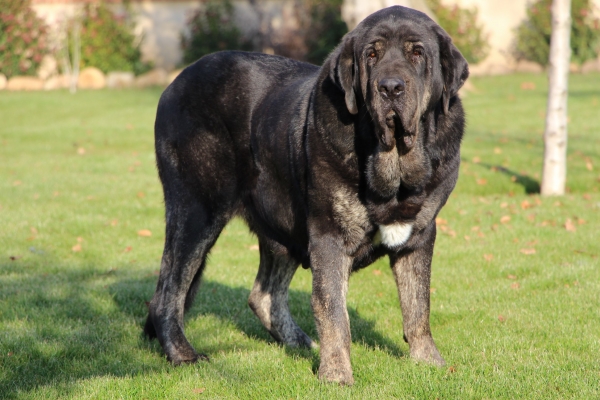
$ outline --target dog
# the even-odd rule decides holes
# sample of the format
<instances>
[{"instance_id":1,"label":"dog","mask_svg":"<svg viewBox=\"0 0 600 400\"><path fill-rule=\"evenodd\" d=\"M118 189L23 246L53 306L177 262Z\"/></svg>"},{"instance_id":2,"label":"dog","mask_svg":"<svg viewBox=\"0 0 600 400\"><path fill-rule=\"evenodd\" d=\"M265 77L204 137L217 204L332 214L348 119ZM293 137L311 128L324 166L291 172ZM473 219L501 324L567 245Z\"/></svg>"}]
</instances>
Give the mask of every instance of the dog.
<instances>
[{"instance_id":1,"label":"dog","mask_svg":"<svg viewBox=\"0 0 600 400\"><path fill-rule=\"evenodd\" d=\"M195 351L184 335L183 317L196 295L208 254L225 225L233 216L241 216L259 239L260 264L248 304L275 340L290 346L317 347L292 318L288 305L288 286L299 265L312 271L313 285L311 299L319 340L320 363L318 375L321 380L350 385L354 382L350 360L351 337L346 301L349 275L388 254L397 285L403 317L403 333L413 359L441 366L445 363L434 342L430 328L430 271L436 233L435 219L457 182L465 115L457 92L469 75L468 64L445 31L423 13L396 5L371 14L346 36L320 67L274 55L229 51L207 55L185 69L160 96L154 130L158 172L163 186L166 214L166 236L159 277L144 329L146 336L158 339L171 364L192 363L208 357Z\"/></svg>"}]
</instances>

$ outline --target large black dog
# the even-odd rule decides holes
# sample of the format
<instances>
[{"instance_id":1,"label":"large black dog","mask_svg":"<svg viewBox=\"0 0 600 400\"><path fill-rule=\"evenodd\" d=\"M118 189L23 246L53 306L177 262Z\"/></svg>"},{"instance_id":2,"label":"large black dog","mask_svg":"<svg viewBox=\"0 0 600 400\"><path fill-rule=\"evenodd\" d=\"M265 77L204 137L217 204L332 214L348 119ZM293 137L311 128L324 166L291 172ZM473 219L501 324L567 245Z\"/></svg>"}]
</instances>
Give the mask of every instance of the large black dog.
<instances>
[{"instance_id":1,"label":"large black dog","mask_svg":"<svg viewBox=\"0 0 600 400\"><path fill-rule=\"evenodd\" d=\"M312 305L320 342L320 378L345 384L353 384L350 356L351 341L346 299L349 275L388 254L397 283L403 316L404 334L412 358L443 366L444 362L431 337L429 318L430 269L436 234L435 218L456 184L459 166L459 149L464 129L464 114L457 92L468 76L468 65L447 34L425 14L397 5L372 14L347 36L320 67L280 57L246 52L222 52L208 55L185 69L163 94L158 107L155 131L157 163L166 203L166 242L156 291L151 301L145 331L148 336L157 338L172 364L194 362L207 357L197 353L184 336L184 311L190 306L198 288L207 255L225 225L235 214L243 217L260 241L260 266L248 304L274 338L290 346L317 346L292 319L288 306L288 287L298 265L311 269L313 278Z\"/></svg>"}]
</instances>

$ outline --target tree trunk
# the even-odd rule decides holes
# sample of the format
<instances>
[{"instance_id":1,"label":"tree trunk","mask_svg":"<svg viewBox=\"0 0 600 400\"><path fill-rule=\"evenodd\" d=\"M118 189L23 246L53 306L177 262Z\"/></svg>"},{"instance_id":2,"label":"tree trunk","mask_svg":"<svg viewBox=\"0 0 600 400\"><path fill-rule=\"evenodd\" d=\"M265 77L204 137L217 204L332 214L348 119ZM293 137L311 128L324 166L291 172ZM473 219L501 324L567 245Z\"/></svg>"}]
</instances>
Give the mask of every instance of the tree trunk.
<instances>
[{"instance_id":1,"label":"tree trunk","mask_svg":"<svg viewBox=\"0 0 600 400\"><path fill-rule=\"evenodd\" d=\"M568 77L570 60L571 0L552 0L552 29L549 64L549 88L544 139L545 148L544 153L544 160L541 190L541 195L563 195L565 191L566 173L567 127L567 107Z\"/></svg>"}]
</instances>

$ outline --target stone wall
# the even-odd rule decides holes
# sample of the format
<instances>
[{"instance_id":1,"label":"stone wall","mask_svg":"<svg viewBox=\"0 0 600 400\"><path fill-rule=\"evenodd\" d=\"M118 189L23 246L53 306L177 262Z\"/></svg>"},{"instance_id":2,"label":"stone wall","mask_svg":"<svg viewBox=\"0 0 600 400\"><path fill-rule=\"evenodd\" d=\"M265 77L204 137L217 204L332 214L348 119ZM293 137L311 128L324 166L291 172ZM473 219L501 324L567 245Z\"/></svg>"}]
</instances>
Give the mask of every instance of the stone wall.
<instances>
[{"instance_id":1,"label":"stone wall","mask_svg":"<svg viewBox=\"0 0 600 400\"><path fill-rule=\"evenodd\" d=\"M186 20L199 6L199 1L159 0L135 0L130 3L137 19L136 32L142 41L142 53L145 60L151 60L159 67L171 70L181 63L180 35L186 24ZM526 63L517 64L510 54L515 27L523 20L528 0L442 0L447 5L457 4L464 7L476 6L479 10L480 21L489 37L491 47L489 57L478 65L471 67L474 74L494 74L505 73L517 70L540 70L537 66ZM396 4L409 6L428 13L424 0L345 0L342 11L344 19L351 29L365 17L378 9ZM54 27L63 20L72 15L80 4L91 0L33 0L34 7L39 15L43 17ZM238 0L234 2L237 8L237 23L244 32L262 29L260 16L254 8L250 6L248 1ZM295 24L287 11L293 0L270 0L263 4L263 12L280 16L269 19L274 29L287 24ZM121 0L113 0L116 11L123 10ZM595 1L600 11L600 0Z\"/></svg>"}]
</instances>

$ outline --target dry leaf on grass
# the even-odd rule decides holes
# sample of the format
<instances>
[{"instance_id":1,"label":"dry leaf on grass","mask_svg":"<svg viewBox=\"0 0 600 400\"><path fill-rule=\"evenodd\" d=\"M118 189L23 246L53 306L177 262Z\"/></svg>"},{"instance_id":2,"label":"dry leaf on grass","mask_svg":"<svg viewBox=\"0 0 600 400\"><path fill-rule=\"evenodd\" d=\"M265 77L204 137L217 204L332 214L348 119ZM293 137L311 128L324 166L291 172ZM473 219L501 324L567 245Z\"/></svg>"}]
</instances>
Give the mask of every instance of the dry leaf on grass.
<instances>
[{"instance_id":1,"label":"dry leaf on grass","mask_svg":"<svg viewBox=\"0 0 600 400\"><path fill-rule=\"evenodd\" d=\"M520 288L520 284L517 282L515 282L511 284L511 289L518 289Z\"/></svg>"},{"instance_id":2,"label":"dry leaf on grass","mask_svg":"<svg viewBox=\"0 0 600 400\"><path fill-rule=\"evenodd\" d=\"M527 82L522 82L520 86L521 90L535 90L536 86L534 82L533 82L525 81Z\"/></svg>"},{"instance_id":3,"label":"dry leaf on grass","mask_svg":"<svg viewBox=\"0 0 600 400\"><path fill-rule=\"evenodd\" d=\"M72 247L72 251L75 252L80 252L82 249L81 243L78 243Z\"/></svg>"},{"instance_id":4,"label":"dry leaf on grass","mask_svg":"<svg viewBox=\"0 0 600 400\"><path fill-rule=\"evenodd\" d=\"M506 224L506 223L510 222L511 218L509 215L506 215L501 217L500 221L502 224Z\"/></svg>"},{"instance_id":5,"label":"dry leaf on grass","mask_svg":"<svg viewBox=\"0 0 600 400\"><path fill-rule=\"evenodd\" d=\"M77 154L80 155L85 155L86 151L85 148L81 147L80 146L77 150Z\"/></svg>"},{"instance_id":6,"label":"dry leaf on grass","mask_svg":"<svg viewBox=\"0 0 600 400\"><path fill-rule=\"evenodd\" d=\"M255 251L259 250L259 246L258 244L254 244L254 245L249 246L249 250Z\"/></svg>"},{"instance_id":7,"label":"dry leaf on grass","mask_svg":"<svg viewBox=\"0 0 600 400\"><path fill-rule=\"evenodd\" d=\"M382 274L382 272L380 270L376 269L374 270L373 271L373 275L374 275L378 276Z\"/></svg>"},{"instance_id":8,"label":"dry leaf on grass","mask_svg":"<svg viewBox=\"0 0 600 400\"><path fill-rule=\"evenodd\" d=\"M479 178L481 179L477 179L476 182L479 185L485 185L487 184L487 180L483 178Z\"/></svg>"},{"instance_id":9,"label":"dry leaf on grass","mask_svg":"<svg viewBox=\"0 0 600 400\"><path fill-rule=\"evenodd\" d=\"M484 254L483 256L486 261L488 261L488 262L493 260L493 255L491 254Z\"/></svg>"},{"instance_id":10,"label":"dry leaf on grass","mask_svg":"<svg viewBox=\"0 0 600 400\"><path fill-rule=\"evenodd\" d=\"M571 219L567 219L565 222L564 226L566 230L570 232L574 232L576 231L576 227L572 220Z\"/></svg>"},{"instance_id":11,"label":"dry leaf on grass","mask_svg":"<svg viewBox=\"0 0 600 400\"><path fill-rule=\"evenodd\" d=\"M473 156L472 162L477 164L478 163L482 162L481 161L481 158L479 156L475 156L474 158Z\"/></svg>"},{"instance_id":12,"label":"dry leaf on grass","mask_svg":"<svg viewBox=\"0 0 600 400\"><path fill-rule=\"evenodd\" d=\"M132 250L132 246L128 246L124 249L123 253L124 252L126 253L131 251Z\"/></svg>"},{"instance_id":13,"label":"dry leaf on grass","mask_svg":"<svg viewBox=\"0 0 600 400\"><path fill-rule=\"evenodd\" d=\"M144 237L148 237L152 236L152 232L151 231L146 229L142 229L137 232L138 236Z\"/></svg>"},{"instance_id":14,"label":"dry leaf on grass","mask_svg":"<svg viewBox=\"0 0 600 400\"><path fill-rule=\"evenodd\" d=\"M517 279L517 276L510 274L506 277L511 280Z\"/></svg>"},{"instance_id":15,"label":"dry leaf on grass","mask_svg":"<svg viewBox=\"0 0 600 400\"><path fill-rule=\"evenodd\" d=\"M436 225L447 225L447 220L443 219L444 218L437 217L435 221L436 221Z\"/></svg>"},{"instance_id":16,"label":"dry leaf on grass","mask_svg":"<svg viewBox=\"0 0 600 400\"><path fill-rule=\"evenodd\" d=\"M533 248L524 248L520 250L521 253L527 255L531 255L536 254L536 250Z\"/></svg>"},{"instance_id":17,"label":"dry leaf on grass","mask_svg":"<svg viewBox=\"0 0 600 400\"><path fill-rule=\"evenodd\" d=\"M505 317L502 315L500 315L499 314L498 319L500 322L504 322L505 321Z\"/></svg>"},{"instance_id":18,"label":"dry leaf on grass","mask_svg":"<svg viewBox=\"0 0 600 400\"><path fill-rule=\"evenodd\" d=\"M144 198L146 196L144 192L142 191L141 191L137 193L137 197L140 198Z\"/></svg>"},{"instance_id":19,"label":"dry leaf on grass","mask_svg":"<svg viewBox=\"0 0 600 400\"><path fill-rule=\"evenodd\" d=\"M586 158L586 167L588 171L592 171L593 170L593 166L592 162L590 158Z\"/></svg>"},{"instance_id":20,"label":"dry leaf on grass","mask_svg":"<svg viewBox=\"0 0 600 400\"><path fill-rule=\"evenodd\" d=\"M193 388L193 393L198 394L204 393L203 392L207 389L203 388L195 388L194 390Z\"/></svg>"}]
</instances>

